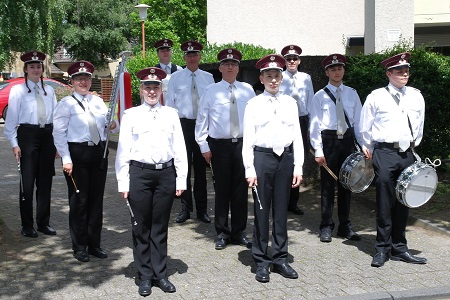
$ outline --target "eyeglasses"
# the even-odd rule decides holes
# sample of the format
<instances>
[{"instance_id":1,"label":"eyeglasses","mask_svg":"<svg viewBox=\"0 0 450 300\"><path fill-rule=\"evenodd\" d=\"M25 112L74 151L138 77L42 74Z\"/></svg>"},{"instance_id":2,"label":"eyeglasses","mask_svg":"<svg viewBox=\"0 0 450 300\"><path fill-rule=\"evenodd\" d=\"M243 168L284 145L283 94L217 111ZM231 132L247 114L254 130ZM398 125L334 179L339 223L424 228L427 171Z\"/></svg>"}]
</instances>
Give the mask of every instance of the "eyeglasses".
<instances>
[{"instance_id":1,"label":"eyeglasses","mask_svg":"<svg viewBox=\"0 0 450 300\"><path fill-rule=\"evenodd\" d=\"M84 77L80 78L74 78L73 81L77 83L84 82L82 81L87 82L91 80L91 78L89 77Z\"/></svg>"},{"instance_id":2,"label":"eyeglasses","mask_svg":"<svg viewBox=\"0 0 450 300\"><path fill-rule=\"evenodd\" d=\"M285 57L286 61L296 61L300 59L297 57L286 57L286 59Z\"/></svg>"}]
</instances>

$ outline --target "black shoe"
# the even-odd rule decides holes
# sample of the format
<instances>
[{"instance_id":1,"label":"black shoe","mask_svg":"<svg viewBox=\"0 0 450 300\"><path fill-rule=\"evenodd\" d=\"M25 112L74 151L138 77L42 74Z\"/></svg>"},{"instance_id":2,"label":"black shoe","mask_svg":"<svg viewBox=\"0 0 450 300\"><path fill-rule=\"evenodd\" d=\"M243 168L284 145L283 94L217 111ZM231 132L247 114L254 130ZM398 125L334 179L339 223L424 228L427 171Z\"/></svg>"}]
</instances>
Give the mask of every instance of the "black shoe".
<instances>
[{"instance_id":1,"label":"black shoe","mask_svg":"<svg viewBox=\"0 0 450 300\"><path fill-rule=\"evenodd\" d=\"M108 257L107 253L102 249L100 248L92 248L92 250L89 246L89 251L88 253L92 255L101 259L104 259Z\"/></svg>"},{"instance_id":2,"label":"black shoe","mask_svg":"<svg viewBox=\"0 0 450 300\"><path fill-rule=\"evenodd\" d=\"M152 280L153 285L160 288L163 291L167 293L172 293L176 292L176 288L175 287L167 278L162 278L164 279L156 280Z\"/></svg>"},{"instance_id":3,"label":"black shoe","mask_svg":"<svg viewBox=\"0 0 450 300\"><path fill-rule=\"evenodd\" d=\"M138 291L140 295L145 297L150 295L151 293L151 281L150 279L148 280L143 280L140 282Z\"/></svg>"},{"instance_id":4,"label":"black shoe","mask_svg":"<svg viewBox=\"0 0 450 300\"><path fill-rule=\"evenodd\" d=\"M44 233L46 235L56 235L56 231L50 226L49 225L47 226L39 227L38 226L37 231Z\"/></svg>"},{"instance_id":5,"label":"black shoe","mask_svg":"<svg viewBox=\"0 0 450 300\"><path fill-rule=\"evenodd\" d=\"M402 253L394 255L391 255L391 260L397 261L401 261L414 264L426 264L427 260L426 258L414 256L408 251Z\"/></svg>"},{"instance_id":6,"label":"black shoe","mask_svg":"<svg viewBox=\"0 0 450 300\"><path fill-rule=\"evenodd\" d=\"M252 241L245 236L243 236L239 238L233 238L231 239L231 243L235 245L240 245L244 246L248 248L251 248L252 246Z\"/></svg>"},{"instance_id":7,"label":"black shoe","mask_svg":"<svg viewBox=\"0 0 450 300\"><path fill-rule=\"evenodd\" d=\"M21 231L22 235L26 236L24 237L29 237L34 238L38 237L38 233L36 231L33 227L29 228L22 227Z\"/></svg>"},{"instance_id":8,"label":"black shoe","mask_svg":"<svg viewBox=\"0 0 450 300\"><path fill-rule=\"evenodd\" d=\"M88 252L85 250L80 250L78 251L74 251L73 255L78 261L83 262L89 262L90 260L90 258Z\"/></svg>"},{"instance_id":9,"label":"black shoe","mask_svg":"<svg viewBox=\"0 0 450 300\"><path fill-rule=\"evenodd\" d=\"M325 227L321 229L320 236L320 241L323 242L327 242L327 243L332 241L331 232L332 232L331 228L327 227Z\"/></svg>"},{"instance_id":10,"label":"black shoe","mask_svg":"<svg viewBox=\"0 0 450 300\"><path fill-rule=\"evenodd\" d=\"M337 232L337 236L345 238L349 240L357 241L361 240L361 237L355 232L351 229L349 231L345 232Z\"/></svg>"},{"instance_id":11,"label":"black shoe","mask_svg":"<svg viewBox=\"0 0 450 300\"><path fill-rule=\"evenodd\" d=\"M258 266L256 272L255 278L258 282L265 283L266 283L270 281L270 274L268 268L264 266Z\"/></svg>"},{"instance_id":12,"label":"black shoe","mask_svg":"<svg viewBox=\"0 0 450 300\"><path fill-rule=\"evenodd\" d=\"M382 252L378 252L373 258L371 265L373 267L382 267L387 260L389 259L387 254Z\"/></svg>"},{"instance_id":13,"label":"black shoe","mask_svg":"<svg viewBox=\"0 0 450 300\"><path fill-rule=\"evenodd\" d=\"M298 275L296 271L287 263L280 264L282 265L274 264L272 267L272 272L277 273L281 275L286 278L293 279L297 279L298 277Z\"/></svg>"},{"instance_id":14,"label":"black shoe","mask_svg":"<svg viewBox=\"0 0 450 300\"><path fill-rule=\"evenodd\" d=\"M176 219L176 223L183 223L188 219L190 218L190 213L188 211L184 210L182 210L178 215Z\"/></svg>"},{"instance_id":15,"label":"black shoe","mask_svg":"<svg viewBox=\"0 0 450 300\"><path fill-rule=\"evenodd\" d=\"M293 207L289 207L288 210L289 211L297 215L304 215L304 211L297 206Z\"/></svg>"},{"instance_id":16,"label":"black shoe","mask_svg":"<svg viewBox=\"0 0 450 300\"><path fill-rule=\"evenodd\" d=\"M217 238L217 240L215 242L215 249L217 250L221 250L225 249L229 242L229 240L224 238Z\"/></svg>"},{"instance_id":17,"label":"black shoe","mask_svg":"<svg viewBox=\"0 0 450 300\"><path fill-rule=\"evenodd\" d=\"M205 223L211 223L211 220L207 213L206 212L204 213L197 214L197 219L201 220L202 221Z\"/></svg>"}]
</instances>

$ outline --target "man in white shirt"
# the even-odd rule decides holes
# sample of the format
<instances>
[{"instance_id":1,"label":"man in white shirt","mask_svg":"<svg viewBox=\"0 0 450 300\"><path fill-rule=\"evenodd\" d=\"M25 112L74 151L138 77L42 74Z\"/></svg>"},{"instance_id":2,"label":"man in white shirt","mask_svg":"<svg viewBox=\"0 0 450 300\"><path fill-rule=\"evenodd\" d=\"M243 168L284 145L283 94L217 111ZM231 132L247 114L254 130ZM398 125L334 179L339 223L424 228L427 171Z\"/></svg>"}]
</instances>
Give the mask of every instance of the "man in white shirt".
<instances>
[{"instance_id":1,"label":"man in white shirt","mask_svg":"<svg viewBox=\"0 0 450 300\"><path fill-rule=\"evenodd\" d=\"M253 189L255 223L253 237L252 255L257 267L255 280L265 283L270 281L269 268L272 264L272 271L280 274L284 277L292 279L298 278L298 274L288 263L287 210L289 199L290 190L299 186L302 180L304 153L302 138L298 118L298 111L295 99L279 92L279 88L282 78L282 72L286 60L280 55L272 54L264 57L257 62L256 67L261 70L260 80L264 85L265 89L263 93L253 98L249 101L245 110L244 119L243 146L242 154L248 186ZM271 205L272 206L273 228L272 250L270 256L268 250Z\"/></svg>"},{"instance_id":2,"label":"man in white shirt","mask_svg":"<svg viewBox=\"0 0 450 300\"><path fill-rule=\"evenodd\" d=\"M159 101L162 94L162 80L166 75L163 70L154 67L141 70L135 75L141 80L140 95L144 101L142 105L126 110L123 117L116 158L116 175L118 182L118 189L124 199L129 201L130 208L134 211L133 236L133 247L134 261L141 281L139 285L139 295L144 296L150 295L152 285L157 286L165 292L171 293L176 291L175 286L167 279L167 246L168 226L171 209L175 195L180 196L186 188L187 162L186 151L180 122L176 111L172 108L161 105Z\"/></svg>"},{"instance_id":3,"label":"man in white shirt","mask_svg":"<svg viewBox=\"0 0 450 300\"><path fill-rule=\"evenodd\" d=\"M236 80L242 55L237 49L224 49L218 53L217 57L220 62L219 70L222 75L222 81L208 86L200 102L198 117L196 123L196 140L207 163L211 165L214 174L215 202L215 225L217 236L215 243L215 249L220 250L225 248L230 243L251 247L251 242L244 233L247 225L248 201L248 193L242 157L242 139L244 110L248 100L254 97L255 93L250 85ZM229 226L228 215L231 209L231 221Z\"/></svg>"},{"instance_id":4,"label":"man in white shirt","mask_svg":"<svg viewBox=\"0 0 450 300\"><path fill-rule=\"evenodd\" d=\"M206 223L210 223L211 220L207 213L207 195L206 164L199 147L195 140L195 123L197 118L199 101L205 91L206 87L214 82L212 74L199 69L199 63L201 59L201 55L200 51L204 48L201 44L195 41L187 41L182 44L181 48L184 52L184 59L186 63L186 68L173 74L169 82L166 105L175 108L178 112L182 127L185 141L189 165L187 179L187 190L181 195L182 209L176 219L176 223L182 223L190 218L190 214L193 210L193 202L192 198L193 194L196 202L197 218ZM194 186L192 194L191 179L191 171L192 166L194 173Z\"/></svg>"},{"instance_id":5,"label":"man in white shirt","mask_svg":"<svg viewBox=\"0 0 450 300\"><path fill-rule=\"evenodd\" d=\"M425 107L424 99L420 91L406 85L410 76L409 69L409 61L410 53L401 53L380 62L386 69L386 75L389 80L388 86L374 90L367 98L362 109L360 127L363 139L363 151L368 159L372 159L374 170L376 176L377 234L375 246L376 252L371 263L371 267L381 267L388 259L416 264L425 264L427 260L425 258L413 256L407 247L406 228L409 212L409 208L396 200L395 188L397 179L403 170L413 164L415 160L411 149L421 142L423 134Z\"/></svg>"},{"instance_id":6,"label":"man in white shirt","mask_svg":"<svg viewBox=\"0 0 450 300\"><path fill-rule=\"evenodd\" d=\"M315 159L319 166L326 165L335 174L339 174L339 170L346 158L356 151L354 139L361 143L361 135L358 129L361 107L361 102L356 90L343 84L346 58L340 54L331 54L324 59L322 63L329 81L326 87L316 93L310 106L310 136L311 144L315 151ZM338 236L351 240L361 240L360 236L353 231L350 219L350 213L351 191L345 188L340 182L335 180L325 169L321 167L321 205L322 213L320 227L320 242L332 242L332 232L335 226L332 216L335 198L335 189L337 184L338 192L337 200L339 225L337 232ZM337 112L341 113L338 117Z\"/></svg>"},{"instance_id":7,"label":"man in white shirt","mask_svg":"<svg viewBox=\"0 0 450 300\"><path fill-rule=\"evenodd\" d=\"M163 96L160 101L164 106L164 100L167 96L168 83L172 74L178 71L182 70L182 67L172 63L171 60L172 54L172 50L173 42L169 39L163 39L154 43L154 48L156 49L158 58L159 58L159 63L154 66L161 69L168 75L162 80Z\"/></svg>"},{"instance_id":8,"label":"man in white shirt","mask_svg":"<svg viewBox=\"0 0 450 300\"><path fill-rule=\"evenodd\" d=\"M300 55L302 53L302 49L296 45L288 45L282 49L281 53L286 60L286 69L283 73L283 80L280 87L280 92L281 92L294 98L297 102L299 116L299 120L302 134L303 144L305 152L305 158L309 148L308 129L309 125L308 110L308 106L312 100L314 93L311 77L309 74L303 72L299 72L298 68L301 62ZM303 215L304 211L297 206L297 204L299 197L299 188L295 188L291 190L288 210L293 213L299 215Z\"/></svg>"}]
</instances>

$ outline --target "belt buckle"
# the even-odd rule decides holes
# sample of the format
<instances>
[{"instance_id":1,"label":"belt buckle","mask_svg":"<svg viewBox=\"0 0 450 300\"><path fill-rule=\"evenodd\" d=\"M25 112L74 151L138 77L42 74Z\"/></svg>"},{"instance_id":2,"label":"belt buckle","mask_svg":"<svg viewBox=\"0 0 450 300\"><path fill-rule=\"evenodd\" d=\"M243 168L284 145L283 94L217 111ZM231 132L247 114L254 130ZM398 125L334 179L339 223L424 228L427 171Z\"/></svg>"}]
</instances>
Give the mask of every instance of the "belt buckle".
<instances>
[{"instance_id":1,"label":"belt buckle","mask_svg":"<svg viewBox=\"0 0 450 300\"><path fill-rule=\"evenodd\" d=\"M238 139L237 138L233 138L232 137L231 142L234 143L238 142Z\"/></svg>"},{"instance_id":2,"label":"belt buckle","mask_svg":"<svg viewBox=\"0 0 450 300\"><path fill-rule=\"evenodd\" d=\"M156 170L160 170L163 169L163 164L155 164L155 168Z\"/></svg>"},{"instance_id":3,"label":"belt buckle","mask_svg":"<svg viewBox=\"0 0 450 300\"><path fill-rule=\"evenodd\" d=\"M399 146L399 142L394 142L393 145L394 148L399 149L400 147Z\"/></svg>"},{"instance_id":4,"label":"belt buckle","mask_svg":"<svg viewBox=\"0 0 450 300\"><path fill-rule=\"evenodd\" d=\"M95 145L94 142L90 141L88 141L87 144L89 146L94 146Z\"/></svg>"},{"instance_id":5,"label":"belt buckle","mask_svg":"<svg viewBox=\"0 0 450 300\"><path fill-rule=\"evenodd\" d=\"M338 134L337 137L339 140L343 139L343 134Z\"/></svg>"},{"instance_id":6,"label":"belt buckle","mask_svg":"<svg viewBox=\"0 0 450 300\"><path fill-rule=\"evenodd\" d=\"M45 124L39 124L39 128L45 128Z\"/></svg>"}]
</instances>

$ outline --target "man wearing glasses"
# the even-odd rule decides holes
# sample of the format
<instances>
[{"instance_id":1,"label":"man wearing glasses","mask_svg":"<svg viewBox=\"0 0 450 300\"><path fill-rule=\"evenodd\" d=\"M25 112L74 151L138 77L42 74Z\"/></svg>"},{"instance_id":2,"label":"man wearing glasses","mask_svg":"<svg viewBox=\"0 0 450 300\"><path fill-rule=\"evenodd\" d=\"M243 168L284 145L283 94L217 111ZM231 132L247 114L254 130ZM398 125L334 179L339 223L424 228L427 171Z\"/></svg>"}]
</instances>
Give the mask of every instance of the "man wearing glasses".
<instances>
[{"instance_id":1,"label":"man wearing glasses","mask_svg":"<svg viewBox=\"0 0 450 300\"><path fill-rule=\"evenodd\" d=\"M217 237L215 244L215 250L222 250L230 243L242 245L247 247L251 247L251 241L246 237L245 232L247 224L248 200L248 192L242 156L243 119L245 107L249 99L256 97L251 85L236 80L242 55L237 49L224 49L218 53L217 57L220 63L219 70L222 75L222 81L209 86L201 99L196 124L195 136L203 156L213 170L215 182L215 226ZM231 209L231 222L228 221L228 214Z\"/></svg>"},{"instance_id":2,"label":"man wearing glasses","mask_svg":"<svg viewBox=\"0 0 450 300\"><path fill-rule=\"evenodd\" d=\"M283 48L281 52L286 61L286 69L283 73L283 79L279 91L294 98L297 102L299 118L305 154L305 158L309 149L308 130L309 122L308 113L309 115L308 107L314 95L314 92L311 78L309 74L303 72L299 72L298 68L301 62L300 55L302 53L302 49L296 45L288 45ZM291 189L288 211L298 215L303 215L304 211L297 206L299 195L299 187Z\"/></svg>"},{"instance_id":3,"label":"man wearing glasses","mask_svg":"<svg viewBox=\"0 0 450 300\"><path fill-rule=\"evenodd\" d=\"M214 82L212 74L199 69L199 63L201 59L201 55L202 45L196 41L188 41L181 44L181 50L184 51L184 59L186 63L186 68L173 74L169 82L168 88L166 105L177 109L183 131L188 158L187 190L181 195L182 209L176 219L176 223L182 223L190 218L190 214L193 210L193 202L192 198L193 194L196 202L197 218L206 223L210 223L211 220L207 213L207 195L206 164L199 147L195 140L195 124L197 116L199 101L205 91L206 87ZM194 175L194 186L192 194L191 181L191 169L193 165Z\"/></svg>"}]
</instances>

